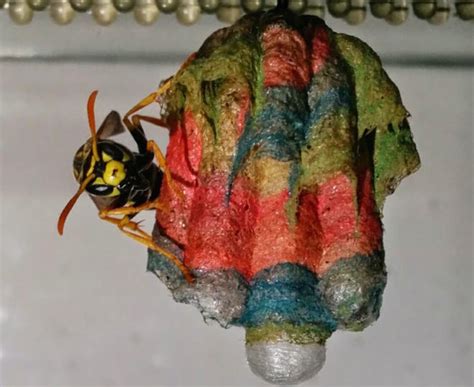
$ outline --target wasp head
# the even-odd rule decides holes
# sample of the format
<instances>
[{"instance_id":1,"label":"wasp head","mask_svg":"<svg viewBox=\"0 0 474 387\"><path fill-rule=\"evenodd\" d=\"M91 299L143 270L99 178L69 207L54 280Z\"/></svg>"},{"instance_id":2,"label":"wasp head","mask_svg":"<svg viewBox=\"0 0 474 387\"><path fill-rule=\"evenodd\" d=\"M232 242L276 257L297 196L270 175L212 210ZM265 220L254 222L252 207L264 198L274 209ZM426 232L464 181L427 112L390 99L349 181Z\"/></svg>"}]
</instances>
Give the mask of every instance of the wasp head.
<instances>
[{"instance_id":1,"label":"wasp head","mask_svg":"<svg viewBox=\"0 0 474 387\"><path fill-rule=\"evenodd\" d=\"M117 197L124 193L127 186L128 174L133 174L133 168L135 157L129 149L120 144L110 140L99 140L97 144L98 156L98 160L93 155L91 142L89 139L76 153L73 164L73 171L75 179L80 185L87 179L88 183L85 189L89 194L98 196L109 197Z\"/></svg>"},{"instance_id":2,"label":"wasp head","mask_svg":"<svg viewBox=\"0 0 474 387\"><path fill-rule=\"evenodd\" d=\"M121 201L126 201L130 185L129 175L134 175L135 156L129 149L122 145L106 138L124 131L119 114L113 111L107 116L97 133L96 129L94 111L94 104L98 91L94 91L89 98L87 108L91 137L76 152L73 163L73 171L75 179L80 185L78 190L63 209L58 221L58 232L62 234L66 218L81 194L85 191L89 193L98 207L114 206Z\"/></svg>"}]
</instances>

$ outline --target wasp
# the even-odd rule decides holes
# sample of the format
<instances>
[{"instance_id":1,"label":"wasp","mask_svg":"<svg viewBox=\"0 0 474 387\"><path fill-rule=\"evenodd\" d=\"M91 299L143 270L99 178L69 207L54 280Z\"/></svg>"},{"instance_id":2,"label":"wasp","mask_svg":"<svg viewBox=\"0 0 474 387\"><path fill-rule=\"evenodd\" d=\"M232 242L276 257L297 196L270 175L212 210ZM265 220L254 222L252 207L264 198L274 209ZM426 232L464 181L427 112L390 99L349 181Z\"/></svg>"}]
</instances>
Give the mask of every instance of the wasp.
<instances>
[{"instance_id":1,"label":"wasp","mask_svg":"<svg viewBox=\"0 0 474 387\"><path fill-rule=\"evenodd\" d=\"M151 235L142 229L139 223L131 219L143 210L164 210L163 206L159 201L160 189L164 178L172 189L176 189L160 148L153 140L147 140L141 122L142 120L160 126L164 126L160 119L134 113L152 102L169 87L169 80L162 87L140 102L127 113L122 122L119 113L111 111L104 120L100 127L96 130L94 107L98 91L93 91L89 97L87 105L88 122L91 136L76 152L73 162L73 175L80 186L60 214L57 225L58 233L62 235L67 217L81 194L87 192L98 209L100 218L117 226L121 232L138 242L166 257L179 268L188 282L193 282L193 277L190 271L178 258L155 243ZM127 128L136 143L139 152L133 152L123 145L112 140L110 138L126 131ZM178 197L184 195L179 190Z\"/></svg>"}]
</instances>

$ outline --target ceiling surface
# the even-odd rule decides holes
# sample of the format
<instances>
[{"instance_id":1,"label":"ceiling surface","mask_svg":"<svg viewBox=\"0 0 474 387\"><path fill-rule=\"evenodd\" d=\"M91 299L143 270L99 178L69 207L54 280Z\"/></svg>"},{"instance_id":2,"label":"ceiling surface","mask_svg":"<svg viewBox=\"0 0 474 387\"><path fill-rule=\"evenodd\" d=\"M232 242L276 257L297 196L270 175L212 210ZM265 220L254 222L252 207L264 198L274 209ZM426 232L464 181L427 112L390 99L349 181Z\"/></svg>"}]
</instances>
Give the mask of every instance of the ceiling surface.
<instances>
[{"instance_id":1,"label":"ceiling surface","mask_svg":"<svg viewBox=\"0 0 474 387\"><path fill-rule=\"evenodd\" d=\"M55 230L58 214L77 187L72 177L72 155L88 136L85 102L91 90L100 89L95 111L98 121L112 109L124 112L177 70L180 62L200 45L207 35L222 25L213 18L205 18L195 27L181 27L173 17L163 17L151 28L140 27L129 17L120 18L112 27L99 27L85 14L66 27L53 26L46 14L37 14L29 26L16 27L0 11L0 335L1 386L260 386L267 385L252 374L245 362L244 330L206 325L195 308L173 302L165 287L146 271L146 250L98 219L93 203L84 195L71 213L64 236L60 239ZM355 28L330 18L329 25L335 29L359 36L380 53L411 114L410 122L422 161L422 168L404 181L385 205L384 218L388 283L379 320L361 333L336 332L327 343L327 363L319 375L304 386L394 386L472 386L473 309L473 157L473 127L472 26L453 20L440 28L415 19L398 28L373 19ZM165 149L168 134L163 130L147 126L145 131ZM145 226L152 227L152 218L147 216ZM159 113L155 105L148 112Z\"/></svg>"}]
</instances>

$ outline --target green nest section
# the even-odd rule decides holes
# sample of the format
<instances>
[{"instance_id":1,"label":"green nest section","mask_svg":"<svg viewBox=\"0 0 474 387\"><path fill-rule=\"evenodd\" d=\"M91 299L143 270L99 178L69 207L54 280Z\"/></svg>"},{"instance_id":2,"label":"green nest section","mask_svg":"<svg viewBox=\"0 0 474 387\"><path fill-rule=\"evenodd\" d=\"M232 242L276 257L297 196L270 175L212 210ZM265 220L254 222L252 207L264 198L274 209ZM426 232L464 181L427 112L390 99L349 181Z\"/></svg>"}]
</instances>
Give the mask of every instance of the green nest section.
<instances>
[{"instance_id":1,"label":"green nest section","mask_svg":"<svg viewBox=\"0 0 474 387\"><path fill-rule=\"evenodd\" d=\"M164 118L170 122L183 121L185 112L190 112L196 121L202 141L203 151L199 169L202 177L220 171L229 176L229 190L237 176L248 173L251 180L259 180L244 168L249 165L256 165L256 160L268 158L288 164L285 178L290 192L312 190L337 173L343 173L357 184L357 172L364 154L369 152L369 162L373 169L375 198L378 209L382 209L385 198L392 192L403 178L417 169L420 162L407 120L409 114L403 105L397 88L384 71L380 59L373 50L357 38L333 32L317 17L299 16L283 11L274 11L245 16L232 26L215 32L174 77L172 87L163 99ZM259 192L270 192L279 182L254 181ZM293 68L288 68L288 59L295 62ZM277 45L280 51L276 56L272 51ZM286 48L284 39L293 39ZM281 75L274 70L282 66Z\"/></svg>"},{"instance_id":2,"label":"green nest section","mask_svg":"<svg viewBox=\"0 0 474 387\"><path fill-rule=\"evenodd\" d=\"M302 325L295 325L288 323L279 324L273 323L267 323L261 326L246 328L246 344L251 344L259 342L274 342L283 341L295 344L309 344L313 343L324 344L325 342L330 336L332 332L323 328L319 325L308 324Z\"/></svg>"}]
</instances>

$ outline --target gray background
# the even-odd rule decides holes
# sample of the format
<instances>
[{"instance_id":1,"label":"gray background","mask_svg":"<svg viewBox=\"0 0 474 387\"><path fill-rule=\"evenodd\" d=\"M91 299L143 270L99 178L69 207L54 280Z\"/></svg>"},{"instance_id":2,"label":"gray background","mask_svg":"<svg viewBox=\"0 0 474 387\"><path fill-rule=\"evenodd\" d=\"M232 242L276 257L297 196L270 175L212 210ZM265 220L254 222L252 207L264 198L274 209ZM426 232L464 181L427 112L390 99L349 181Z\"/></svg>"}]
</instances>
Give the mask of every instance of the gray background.
<instances>
[{"instance_id":1,"label":"gray background","mask_svg":"<svg viewBox=\"0 0 474 387\"><path fill-rule=\"evenodd\" d=\"M73 154L88 136L85 102L91 90L100 89L95 112L99 122L112 108L124 112L158 85L159 81L173 74L186 55L196 49L207 35L222 25L208 16L195 27L185 28L177 24L174 17L163 17L151 28L139 27L130 16L122 17L110 28L96 26L87 15L81 15L68 27L53 26L46 13L36 14L31 26L14 27L5 11L0 13L0 56L1 248L0 349L2 385L88 386L189 385L265 385L246 367L243 330L207 326L193 307L174 303L163 285L145 271L146 249L121 235L114 227L99 220L92 202L85 196L80 199L69 218L64 237L58 237L55 227L58 214L77 187L70 173ZM319 375L305 385L418 385L472 385L473 306L472 289L473 185L472 134L473 128L472 25L453 19L444 27L434 27L416 19L397 29L375 19L355 28L330 18L327 23L335 29L360 36L382 55L391 78L399 85L405 103L412 115L411 123L423 164L422 169L404 181L385 206L385 243L389 278L379 321L361 333L336 332L327 343L327 363ZM165 147L167 132L148 126L147 133ZM152 216L147 216L146 226L152 227ZM157 106L148 111L157 115Z\"/></svg>"}]
</instances>

